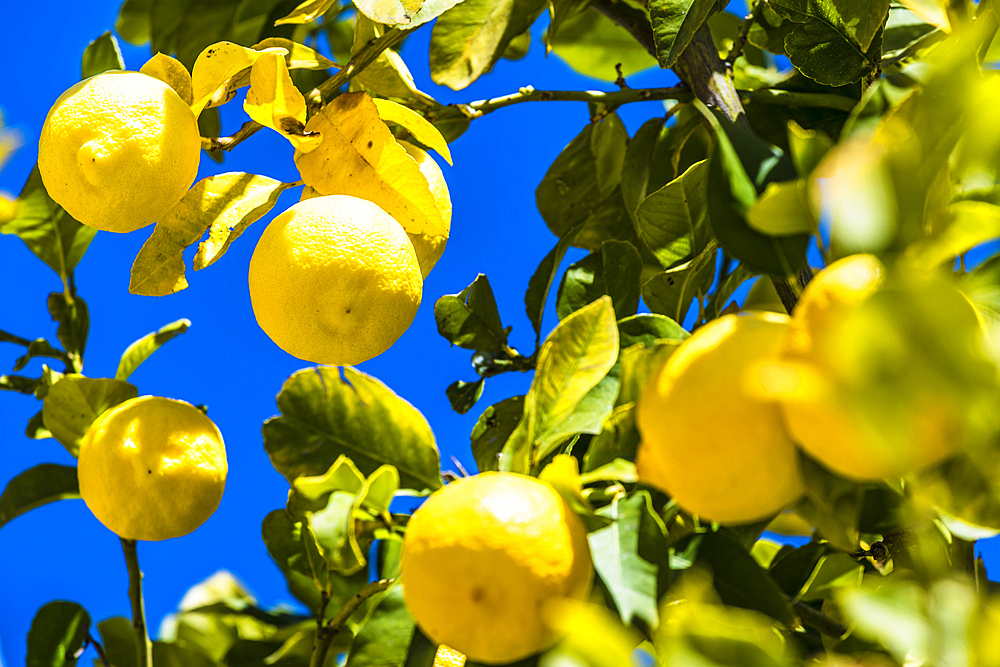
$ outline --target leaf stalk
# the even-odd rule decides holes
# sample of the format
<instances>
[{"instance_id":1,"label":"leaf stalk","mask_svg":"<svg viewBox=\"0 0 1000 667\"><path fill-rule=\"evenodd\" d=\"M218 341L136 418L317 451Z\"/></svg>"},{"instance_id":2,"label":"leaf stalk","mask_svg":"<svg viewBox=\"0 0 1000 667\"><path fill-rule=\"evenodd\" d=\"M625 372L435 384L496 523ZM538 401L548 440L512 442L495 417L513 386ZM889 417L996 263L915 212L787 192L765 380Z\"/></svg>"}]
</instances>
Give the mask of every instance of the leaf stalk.
<instances>
[{"instance_id":1,"label":"leaf stalk","mask_svg":"<svg viewBox=\"0 0 1000 667\"><path fill-rule=\"evenodd\" d=\"M129 575L129 587L128 591L132 609L132 623L136 641L137 651L137 667L152 667L152 644L148 635L145 616L142 589L142 576L137 555L137 544L136 540L121 538L121 542Z\"/></svg>"}]
</instances>

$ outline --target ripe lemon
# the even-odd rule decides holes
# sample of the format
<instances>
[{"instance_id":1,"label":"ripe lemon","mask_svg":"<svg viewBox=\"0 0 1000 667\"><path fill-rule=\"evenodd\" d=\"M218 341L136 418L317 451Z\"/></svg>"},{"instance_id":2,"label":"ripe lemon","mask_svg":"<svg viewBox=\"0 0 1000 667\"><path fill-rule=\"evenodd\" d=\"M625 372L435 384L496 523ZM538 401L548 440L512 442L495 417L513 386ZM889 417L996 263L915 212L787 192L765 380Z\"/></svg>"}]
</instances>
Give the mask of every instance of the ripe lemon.
<instances>
[{"instance_id":1,"label":"ripe lemon","mask_svg":"<svg viewBox=\"0 0 1000 667\"><path fill-rule=\"evenodd\" d=\"M579 518L549 484L530 477L509 473L488 472L453 482L433 494L411 517L405 533L401 564L404 598L413 618L430 639L465 654L469 660L494 664L513 662L548 648L557 638L543 620L543 609L549 600L566 597L581 600L588 595L594 574L585 529Z\"/></svg>"},{"instance_id":2,"label":"ripe lemon","mask_svg":"<svg viewBox=\"0 0 1000 667\"><path fill-rule=\"evenodd\" d=\"M182 199L197 175L200 153L200 138L195 115L187 104L164 82L141 73L113 71L91 77L73 86L59 97L47 115L40 136L38 166L42 180L50 196L75 218L86 225L103 231L128 232L152 224Z\"/></svg>"},{"instance_id":3,"label":"ripe lemon","mask_svg":"<svg viewBox=\"0 0 1000 667\"><path fill-rule=\"evenodd\" d=\"M145 396L126 401L103 413L90 427L81 443L78 460L78 474L80 494L90 510L109 529L125 539L156 541L186 535L204 523L217 509L223 493L227 472L227 460L222 435L212 421L195 407L182 401L152 396Z\"/></svg>"},{"instance_id":4,"label":"ripe lemon","mask_svg":"<svg viewBox=\"0 0 1000 667\"><path fill-rule=\"evenodd\" d=\"M780 411L775 403L759 397L760 374L766 370L768 359L778 354L788 329L789 316L764 312L739 315L725 315L701 327L676 350L657 375L652 378L637 403L636 422L641 438L635 463L640 479L669 493L687 511L724 524L750 523L776 513L797 499L803 490L796 450L782 423Z\"/></svg>"},{"instance_id":5,"label":"ripe lemon","mask_svg":"<svg viewBox=\"0 0 1000 667\"><path fill-rule=\"evenodd\" d=\"M279 347L302 360L331 365L355 365L383 353L407 330L417 312L422 294L422 280L415 252L403 228L373 202L345 195L333 195L304 199L276 217L265 230L253 254L249 270L249 287L252 305L258 324Z\"/></svg>"},{"instance_id":6,"label":"ripe lemon","mask_svg":"<svg viewBox=\"0 0 1000 667\"><path fill-rule=\"evenodd\" d=\"M415 161L428 182L429 188L440 211L445 224L446 229L450 230L450 225L452 214L452 205L448 188L442 170L435 160L424 150L403 140L397 141ZM443 235L433 236L425 234L408 234L413 245L420 265L422 275L425 279L444 252L448 237L447 233Z\"/></svg>"}]
</instances>

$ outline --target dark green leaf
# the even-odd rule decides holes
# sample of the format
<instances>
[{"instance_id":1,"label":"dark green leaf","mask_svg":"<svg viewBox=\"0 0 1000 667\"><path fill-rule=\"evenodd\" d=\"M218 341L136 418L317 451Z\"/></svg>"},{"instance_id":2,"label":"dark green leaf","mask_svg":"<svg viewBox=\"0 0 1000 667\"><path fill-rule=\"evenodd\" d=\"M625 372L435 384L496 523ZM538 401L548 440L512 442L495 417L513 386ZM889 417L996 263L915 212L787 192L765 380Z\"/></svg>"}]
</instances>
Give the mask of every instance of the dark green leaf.
<instances>
[{"instance_id":1,"label":"dark green leaf","mask_svg":"<svg viewBox=\"0 0 1000 667\"><path fill-rule=\"evenodd\" d=\"M204 109L198 117L198 124L199 132L202 137L207 137L211 138L221 136L221 121L218 107L212 107ZM221 164L223 162L225 151L218 150L216 151L208 152L209 157L214 161Z\"/></svg>"},{"instance_id":2,"label":"dark green leaf","mask_svg":"<svg viewBox=\"0 0 1000 667\"><path fill-rule=\"evenodd\" d=\"M616 64L621 65L621 74L626 77L643 70L656 66L657 62L627 31L592 7L561 22L558 31L548 39L552 51L578 73L611 83L617 79Z\"/></svg>"},{"instance_id":3,"label":"dark green leaf","mask_svg":"<svg viewBox=\"0 0 1000 667\"><path fill-rule=\"evenodd\" d=\"M130 620L123 617L112 617L98 623L97 627L100 634L100 639L105 652L113 667L136 667L137 661L137 653L135 633Z\"/></svg>"},{"instance_id":4,"label":"dark green leaf","mask_svg":"<svg viewBox=\"0 0 1000 667\"><path fill-rule=\"evenodd\" d=\"M525 304L527 315L536 333L536 349L540 343L541 327L547 297L559 266L576 233L583 227L582 223L567 231L559 240L556 245L543 259L531 277L525 295Z\"/></svg>"},{"instance_id":5,"label":"dark green leaf","mask_svg":"<svg viewBox=\"0 0 1000 667\"><path fill-rule=\"evenodd\" d=\"M482 395L485 379L481 377L478 381L472 382L457 381L448 386L446 393L453 410L459 414L465 414L472 408Z\"/></svg>"},{"instance_id":6,"label":"dark green leaf","mask_svg":"<svg viewBox=\"0 0 1000 667\"><path fill-rule=\"evenodd\" d=\"M600 433L592 439L584 459L583 469L585 473L593 471L618 459L629 461L634 460L640 437L635 425L634 416L634 405L620 405L614 409L610 416L605 419Z\"/></svg>"},{"instance_id":7,"label":"dark green leaf","mask_svg":"<svg viewBox=\"0 0 1000 667\"><path fill-rule=\"evenodd\" d=\"M453 344L468 349L494 353L501 352L506 345L507 335L500 319L492 289L485 274L479 274L472 284L456 295L446 295L440 298L435 305L434 312L439 334Z\"/></svg>"},{"instance_id":8,"label":"dark green leaf","mask_svg":"<svg viewBox=\"0 0 1000 667\"><path fill-rule=\"evenodd\" d=\"M934 26L927 23L913 12L905 7L897 5L898 6L890 6L889 13L883 36L883 51L887 53L904 48L916 40L935 30Z\"/></svg>"},{"instance_id":9,"label":"dark green leaf","mask_svg":"<svg viewBox=\"0 0 1000 667\"><path fill-rule=\"evenodd\" d=\"M126 41L137 46L142 45L150 41L151 36L150 15L150 6L154 0L125 0L122 4L115 25L116 32Z\"/></svg>"},{"instance_id":10,"label":"dark green leaf","mask_svg":"<svg viewBox=\"0 0 1000 667\"><path fill-rule=\"evenodd\" d=\"M524 396L513 396L489 407L480 415L471 435L473 456L480 472L499 470L499 457L505 443L521 419L524 406Z\"/></svg>"},{"instance_id":11,"label":"dark green leaf","mask_svg":"<svg viewBox=\"0 0 1000 667\"><path fill-rule=\"evenodd\" d=\"M74 667L77 662L76 655L82 648L90 626L90 616L79 604L65 601L57 601L46 604L36 614L27 637L27 667Z\"/></svg>"},{"instance_id":12,"label":"dark green leaf","mask_svg":"<svg viewBox=\"0 0 1000 667\"><path fill-rule=\"evenodd\" d=\"M419 627L415 626L413 632L404 666L405 667L433 667L435 663L435 657L439 646L430 640L420 631Z\"/></svg>"},{"instance_id":13,"label":"dark green leaf","mask_svg":"<svg viewBox=\"0 0 1000 667\"><path fill-rule=\"evenodd\" d=\"M777 55L786 55L784 45L786 36L795 28L796 24L778 14L766 3L761 3L759 12L748 33L748 43Z\"/></svg>"},{"instance_id":14,"label":"dark green leaf","mask_svg":"<svg viewBox=\"0 0 1000 667\"><path fill-rule=\"evenodd\" d=\"M853 552L859 548L857 525L860 507L864 497L864 489L858 483L844 479L832 473L810 458L800 453L800 465L803 475L805 494L795 507L796 512L802 516L809 524L815 527L820 536L826 539L834 546L844 551Z\"/></svg>"},{"instance_id":15,"label":"dark green leaf","mask_svg":"<svg viewBox=\"0 0 1000 667\"><path fill-rule=\"evenodd\" d=\"M352 648L347 660L346 667L393 667L405 664L414 632L415 624L403 601L402 586L397 583L388 589L368 620L356 635Z\"/></svg>"},{"instance_id":16,"label":"dark green leaf","mask_svg":"<svg viewBox=\"0 0 1000 667\"><path fill-rule=\"evenodd\" d=\"M63 351L53 347L49 342L44 339L36 339L30 343L25 354L17 359L13 367L13 371L17 372L23 369L31 359L41 357L51 358L61 360L69 366L72 362Z\"/></svg>"},{"instance_id":17,"label":"dark green leaf","mask_svg":"<svg viewBox=\"0 0 1000 667\"><path fill-rule=\"evenodd\" d=\"M62 499L79 498L76 467L53 464L40 464L21 473L9 481L0 498L0 528L14 518L35 508Z\"/></svg>"},{"instance_id":18,"label":"dark green leaf","mask_svg":"<svg viewBox=\"0 0 1000 667\"><path fill-rule=\"evenodd\" d=\"M265 518L262 525L262 536L269 553L281 569L286 578L289 591L309 609L318 614L321 602L320 591L333 575L328 573L325 563L317 556L314 568L303 540L302 523L292 520L285 509L271 511ZM362 580L360 586L365 584L366 574L354 575Z\"/></svg>"},{"instance_id":19,"label":"dark green leaf","mask_svg":"<svg viewBox=\"0 0 1000 667\"><path fill-rule=\"evenodd\" d=\"M811 542L789 552L777 555L769 567L769 573L777 585L789 598L796 599L799 593L808 581L816 568L822 556L826 554L829 548L825 543L817 542Z\"/></svg>"},{"instance_id":20,"label":"dark green leaf","mask_svg":"<svg viewBox=\"0 0 1000 667\"><path fill-rule=\"evenodd\" d=\"M650 0L649 10L658 60L662 68L672 67L680 55L688 45L697 31L718 7L717 0Z\"/></svg>"},{"instance_id":21,"label":"dark green leaf","mask_svg":"<svg viewBox=\"0 0 1000 667\"><path fill-rule=\"evenodd\" d=\"M136 387L124 381L103 378L97 379L76 375L66 375L52 386L45 398L43 406L43 418L45 426L64 447L76 457L82 439L93 422L106 410L125 401L139 396Z\"/></svg>"},{"instance_id":22,"label":"dark green leaf","mask_svg":"<svg viewBox=\"0 0 1000 667\"><path fill-rule=\"evenodd\" d=\"M638 343L648 348L653 347L660 339L683 340L690 335L683 327L669 317L657 314L639 314L634 316L619 320L620 347L624 349Z\"/></svg>"},{"instance_id":23,"label":"dark green leaf","mask_svg":"<svg viewBox=\"0 0 1000 667\"><path fill-rule=\"evenodd\" d=\"M694 299L703 297L707 294L715 275L717 251L713 243L695 259L663 272L653 275L642 287L643 300L652 312L664 315L678 322L683 322Z\"/></svg>"},{"instance_id":24,"label":"dark green leaf","mask_svg":"<svg viewBox=\"0 0 1000 667\"><path fill-rule=\"evenodd\" d=\"M216 667L216 663L202 651L192 646L184 646L174 643L155 641L153 645L153 656L152 663L158 667Z\"/></svg>"},{"instance_id":25,"label":"dark green leaf","mask_svg":"<svg viewBox=\"0 0 1000 667\"><path fill-rule=\"evenodd\" d=\"M154 352L165 343L186 332L191 323L188 319L181 319L161 327L158 331L150 333L131 344L122 354L115 377L119 380L127 380L132 373Z\"/></svg>"},{"instance_id":26,"label":"dark green leaf","mask_svg":"<svg viewBox=\"0 0 1000 667\"><path fill-rule=\"evenodd\" d=\"M556 310L558 317L562 319L605 294L611 297L618 319L634 315L638 307L640 295L640 281L642 270L642 259L633 245L627 242L610 240L603 243L598 251L589 255L568 268L558 291Z\"/></svg>"},{"instance_id":27,"label":"dark green leaf","mask_svg":"<svg viewBox=\"0 0 1000 667\"><path fill-rule=\"evenodd\" d=\"M343 368L344 378L337 367L318 367L297 372L287 380L277 398L282 415L266 421L263 430L265 448L275 468L290 481L301 475L323 475L341 454L349 456L364 474L369 475L384 463L391 463L399 470L401 486L419 491L441 487L438 453L431 428L421 413L376 379L350 367Z\"/></svg>"},{"instance_id":28,"label":"dark green leaf","mask_svg":"<svg viewBox=\"0 0 1000 667\"><path fill-rule=\"evenodd\" d=\"M43 439L53 437L51 433L45 428L42 409L35 414L29 420L25 430L25 435L30 438L35 439Z\"/></svg>"},{"instance_id":29,"label":"dark green leaf","mask_svg":"<svg viewBox=\"0 0 1000 667\"><path fill-rule=\"evenodd\" d=\"M54 292L49 295L47 303L49 313L53 320L59 323L56 333L65 350L74 362L72 369L78 372L82 366L82 358L85 348L89 331L89 310L85 301L80 296L74 296L70 301L64 293Z\"/></svg>"},{"instance_id":30,"label":"dark green leaf","mask_svg":"<svg viewBox=\"0 0 1000 667\"><path fill-rule=\"evenodd\" d=\"M862 52L854 45L840 38L839 34L830 26L819 21L812 20L795 26L785 39L785 49L790 59L797 69L810 78L827 85L838 86L859 81L873 71L881 50L881 39L876 39L869 52Z\"/></svg>"},{"instance_id":31,"label":"dark green leaf","mask_svg":"<svg viewBox=\"0 0 1000 667\"><path fill-rule=\"evenodd\" d=\"M111 70L125 70L125 65L116 38L108 31L90 43L84 52L81 66L82 74L81 78L86 79L92 76Z\"/></svg>"},{"instance_id":32,"label":"dark green leaf","mask_svg":"<svg viewBox=\"0 0 1000 667\"><path fill-rule=\"evenodd\" d=\"M26 394L30 394L34 393L41 383L41 379L12 375L0 375L0 390L6 390L15 391Z\"/></svg>"},{"instance_id":33,"label":"dark green leaf","mask_svg":"<svg viewBox=\"0 0 1000 667\"><path fill-rule=\"evenodd\" d=\"M729 299L742 284L754 276L753 272L741 263L735 269L729 273L711 296L709 302L707 319L713 319L719 317L724 309L730 305ZM771 284L769 278L763 278L767 284ZM779 301L780 312L785 312ZM751 309L748 305L744 301L744 308ZM777 293L774 298L777 299Z\"/></svg>"},{"instance_id":34,"label":"dark green leaf","mask_svg":"<svg viewBox=\"0 0 1000 667\"><path fill-rule=\"evenodd\" d=\"M886 20L891 0L877 0L873 2L847 2L828 0L772 0L768 3L774 10L799 23L810 21L825 25L839 37L864 53L875 42Z\"/></svg>"},{"instance_id":35,"label":"dark green leaf","mask_svg":"<svg viewBox=\"0 0 1000 667\"><path fill-rule=\"evenodd\" d=\"M35 255L66 280L85 252L97 230L80 224L49 197L44 187L36 164L19 196L15 217L8 222L0 224L0 234L16 234Z\"/></svg>"},{"instance_id":36,"label":"dark green leaf","mask_svg":"<svg viewBox=\"0 0 1000 667\"><path fill-rule=\"evenodd\" d=\"M637 231L640 237L664 268L670 268L681 262L699 255L708 244L711 234L707 221L706 190L707 186L708 162L702 161L692 166L679 177L644 198L639 205L635 214Z\"/></svg>"},{"instance_id":37,"label":"dark green leaf","mask_svg":"<svg viewBox=\"0 0 1000 667\"><path fill-rule=\"evenodd\" d=\"M634 222L636 209L649 192L649 180L658 141L664 130L665 118L654 118L646 121L628 142L622 169L621 190L626 209Z\"/></svg>"},{"instance_id":38,"label":"dark green leaf","mask_svg":"<svg viewBox=\"0 0 1000 667\"><path fill-rule=\"evenodd\" d=\"M512 60L519 60L526 56L529 50L531 41L531 36L530 29L515 37L509 42L502 55L502 58Z\"/></svg>"}]
</instances>

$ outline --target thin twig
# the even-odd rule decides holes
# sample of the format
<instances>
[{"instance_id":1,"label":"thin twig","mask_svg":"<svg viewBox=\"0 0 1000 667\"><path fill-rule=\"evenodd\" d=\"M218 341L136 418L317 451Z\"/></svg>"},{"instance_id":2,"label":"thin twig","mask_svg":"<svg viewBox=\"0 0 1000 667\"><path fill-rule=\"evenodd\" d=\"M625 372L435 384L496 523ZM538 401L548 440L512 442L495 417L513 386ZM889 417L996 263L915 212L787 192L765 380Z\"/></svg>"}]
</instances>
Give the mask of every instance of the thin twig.
<instances>
[{"instance_id":1,"label":"thin twig","mask_svg":"<svg viewBox=\"0 0 1000 667\"><path fill-rule=\"evenodd\" d=\"M367 599L389 588L397 579L391 578L376 581L369 584L362 589L343 605L340 611L323 627L317 632L317 639L318 643L315 648L310 663L310 667L323 667L328 652L334 640L349 619Z\"/></svg>"},{"instance_id":2,"label":"thin twig","mask_svg":"<svg viewBox=\"0 0 1000 667\"><path fill-rule=\"evenodd\" d=\"M17 344L26 347L30 347L31 341L9 333L2 330L0 330L0 342L7 342Z\"/></svg>"},{"instance_id":3,"label":"thin twig","mask_svg":"<svg viewBox=\"0 0 1000 667\"><path fill-rule=\"evenodd\" d=\"M793 608L798 615L803 625L811 628L823 635L834 638L841 638L847 633L848 629L838 622L816 609L800 601L793 604Z\"/></svg>"},{"instance_id":4,"label":"thin twig","mask_svg":"<svg viewBox=\"0 0 1000 667\"><path fill-rule=\"evenodd\" d=\"M748 40L748 35L750 30L760 11L761 3L757 2L752 5L750 12L744 18L740 26L735 40L724 61L726 67L731 73L736 61L742 54Z\"/></svg>"},{"instance_id":5,"label":"thin twig","mask_svg":"<svg viewBox=\"0 0 1000 667\"><path fill-rule=\"evenodd\" d=\"M132 610L132 623L137 645L137 667L152 667L152 644L148 635L145 618L142 590L142 575L139 565L137 554L137 544L135 540L120 538L129 574L129 594Z\"/></svg>"},{"instance_id":6,"label":"thin twig","mask_svg":"<svg viewBox=\"0 0 1000 667\"><path fill-rule=\"evenodd\" d=\"M94 638L88 631L86 637L86 642L93 646L98 655L101 662L104 667L112 667L111 663L107 656L101 643Z\"/></svg>"}]
</instances>

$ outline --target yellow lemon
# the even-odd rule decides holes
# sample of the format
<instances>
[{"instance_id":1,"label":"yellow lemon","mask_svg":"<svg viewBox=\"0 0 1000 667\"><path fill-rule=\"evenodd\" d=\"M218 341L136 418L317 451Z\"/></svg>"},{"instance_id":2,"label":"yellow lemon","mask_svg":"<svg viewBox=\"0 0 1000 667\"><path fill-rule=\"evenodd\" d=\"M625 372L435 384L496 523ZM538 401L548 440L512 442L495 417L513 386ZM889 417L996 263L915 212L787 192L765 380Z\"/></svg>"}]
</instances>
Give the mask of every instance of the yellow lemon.
<instances>
[{"instance_id":1,"label":"yellow lemon","mask_svg":"<svg viewBox=\"0 0 1000 667\"><path fill-rule=\"evenodd\" d=\"M773 515L795 501L803 491L796 450L784 427L778 405L759 396L760 375L767 370L767 361L778 353L788 329L789 317L783 314L763 313L723 316L699 328L674 353L659 372L650 381L637 403L636 422L641 438L635 462L640 479L669 493L683 509L704 518L726 524L748 523Z\"/></svg>"},{"instance_id":2,"label":"yellow lemon","mask_svg":"<svg viewBox=\"0 0 1000 667\"><path fill-rule=\"evenodd\" d=\"M452 214L452 205L448 188L442 170L435 160L424 150L406 141L397 141L415 161L428 182L429 188L440 211L444 222L446 230L450 230L450 225ZM423 277L427 276L443 254L448 238L448 232L443 235L432 236L425 234L408 234L413 244L420 266Z\"/></svg>"},{"instance_id":3,"label":"yellow lemon","mask_svg":"<svg viewBox=\"0 0 1000 667\"><path fill-rule=\"evenodd\" d=\"M78 477L81 497L100 522L121 537L136 540L163 540L188 534L205 522L216 510L223 494L227 473L227 460L222 436L213 422L198 409L185 402L161 397L145 396L126 401L103 413L90 427L81 443L78 460Z\"/></svg>"},{"instance_id":4,"label":"yellow lemon","mask_svg":"<svg viewBox=\"0 0 1000 667\"><path fill-rule=\"evenodd\" d=\"M416 254L404 230L394 219L372 202L345 195L331 195L302 200L275 218L264 231L253 254L249 270L249 288L254 315L264 332L283 350L303 360L330 365L355 365L383 353L406 331L415 316L422 296L422 280Z\"/></svg>"},{"instance_id":5,"label":"yellow lemon","mask_svg":"<svg viewBox=\"0 0 1000 667\"><path fill-rule=\"evenodd\" d=\"M47 115L40 135L38 168L48 194L71 215L84 224L103 231L128 232L153 223L180 201L196 178L200 154L200 138L196 118L189 106L164 82L141 73L113 71L91 77L73 86L59 97Z\"/></svg>"},{"instance_id":6,"label":"yellow lemon","mask_svg":"<svg viewBox=\"0 0 1000 667\"><path fill-rule=\"evenodd\" d=\"M550 485L530 477L509 473L488 472L453 482L433 494L411 517L405 533L401 564L404 598L413 618L430 639L465 654L469 660L494 664L513 662L548 648L558 638L542 619L546 602L559 598L583 599L588 595L594 573L585 529L580 519Z\"/></svg>"}]
</instances>

